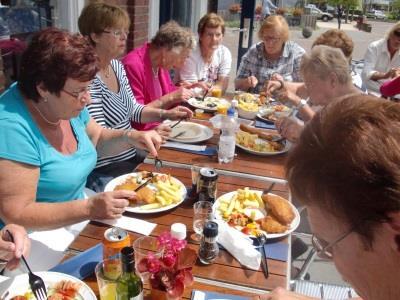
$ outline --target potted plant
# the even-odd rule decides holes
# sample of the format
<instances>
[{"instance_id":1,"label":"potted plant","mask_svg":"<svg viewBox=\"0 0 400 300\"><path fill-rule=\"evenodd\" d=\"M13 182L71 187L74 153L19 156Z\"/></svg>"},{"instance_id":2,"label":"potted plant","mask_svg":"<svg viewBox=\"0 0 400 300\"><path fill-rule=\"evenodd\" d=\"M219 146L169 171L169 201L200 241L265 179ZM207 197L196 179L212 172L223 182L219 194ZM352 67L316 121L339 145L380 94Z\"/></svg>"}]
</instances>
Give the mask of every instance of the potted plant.
<instances>
[{"instance_id":1,"label":"potted plant","mask_svg":"<svg viewBox=\"0 0 400 300\"><path fill-rule=\"evenodd\" d=\"M236 14L240 12L241 10L241 5L239 3L236 3L232 4L229 8L229 10L231 14Z\"/></svg>"},{"instance_id":2,"label":"potted plant","mask_svg":"<svg viewBox=\"0 0 400 300\"><path fill-rule=\"evenodd\" d=\"M162 253L161 258L151 254L140 260L137 267L139 272L150 272L150 282L152 299L162 300L163 299L180 299L184 292L185 287L191 285L193 281L192 268L197 258L197 255L195 251L186 247L187 243L185 240L180 240L173 238L169 232L165 232L158 237L158 246Z\"/></svg>"},{"instance_id":3,"label":"potted plant","mask_svg":"<svg viewBox=\"0 0 400 300\"><path fill-rule=\"evenodd\" d=\"M275 12L277 15L281 15L283 16L287 13L287 9L282 7L280 7L276 9Z\"/></svg>"}]
</instances>

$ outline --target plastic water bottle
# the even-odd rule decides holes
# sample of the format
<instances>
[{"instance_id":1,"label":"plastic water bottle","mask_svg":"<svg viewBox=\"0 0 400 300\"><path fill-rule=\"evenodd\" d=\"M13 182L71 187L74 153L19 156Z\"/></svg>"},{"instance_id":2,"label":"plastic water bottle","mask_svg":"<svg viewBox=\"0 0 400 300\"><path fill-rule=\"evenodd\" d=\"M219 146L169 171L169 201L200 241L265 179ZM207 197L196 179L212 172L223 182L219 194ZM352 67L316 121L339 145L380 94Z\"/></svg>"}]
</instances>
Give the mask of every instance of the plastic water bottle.
<instances>
[{"instance_id":1,"label":"plastic water bottle","mask_svg":"<svg viewBox=\"0 0 400 300\"><path fill-rule=\"evenodd\" d=\"M236 141L235 140L235 133L238 127L238 124L234 116L234 109L230 108L227 113L227 116L224 116L221 123L221 133L219 141L218 152L218 159L219 163L227 163L231 162L234 158Z\"/></svg>"},{"instance_id":2,"label":"plastic water bottle","mask_svg":"<svg viewBox=\"0 0 400 300\"><path fill-rule=\"evenodd\" d=\"M234 111L234 116L237 121L238 115L238 100L234 99L231 102L231 107Z\"/></svg>"}]
</instances>

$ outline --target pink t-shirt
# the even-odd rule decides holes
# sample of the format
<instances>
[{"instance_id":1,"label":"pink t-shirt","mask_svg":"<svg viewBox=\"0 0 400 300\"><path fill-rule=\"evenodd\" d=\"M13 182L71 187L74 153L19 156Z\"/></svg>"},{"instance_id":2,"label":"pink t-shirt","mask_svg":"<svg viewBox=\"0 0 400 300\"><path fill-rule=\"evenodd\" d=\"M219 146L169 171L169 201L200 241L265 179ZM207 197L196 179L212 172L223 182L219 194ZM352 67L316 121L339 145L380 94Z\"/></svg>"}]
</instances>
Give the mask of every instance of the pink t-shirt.
<instances>
[{"instance_id":1,"label":"pink t-shirt","mask_svg":"<svg viewBox=\"0 0 400 300\"><path fill-rule=\"evenodd\" d=\"M137 102L143 104L148 104L164 95L174 91L177 89L174 85L170 77L168 70L160 68L158 72L158 76L156 79L151 66L151 63L149 53L150 43L143 44L143 46L136 48L127 54L122 60L123 65L124 65L129 82ZM152 129L160 123L158 122L144 124L132 123L133 127L139 130L145 130ZM158 77L159 84L157 81Z\"/></svg>"}]
</instances>

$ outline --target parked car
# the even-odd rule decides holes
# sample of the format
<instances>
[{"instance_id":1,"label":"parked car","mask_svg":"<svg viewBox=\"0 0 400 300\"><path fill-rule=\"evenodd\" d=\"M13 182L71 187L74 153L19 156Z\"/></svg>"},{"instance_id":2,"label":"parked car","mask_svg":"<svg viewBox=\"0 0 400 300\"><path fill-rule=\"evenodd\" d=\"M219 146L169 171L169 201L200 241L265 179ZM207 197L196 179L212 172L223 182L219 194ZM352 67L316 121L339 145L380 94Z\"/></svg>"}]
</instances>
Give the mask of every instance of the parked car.
<instances>
[{"instance_id":1,"label":"parked car","mask_svg":"<svg viewBox=\"0 0 400 300\"><path fill-rule=\"evenodd\" d=\"M367 15L368 18L378 19L385 20L387 17L382 11L378 10L372 10L368 12Z\"/></svg>"},{"instance_id":2,"label":"parked car","mask_svg":"<svg viewBox=\"0 0 400 300\"><path fill-rule=\"evenodd\" d=\"M306 10L306 14L308 9L309 11L309 13L313 15L317 15L318 19L320 19L325 22L326 22L333 19L333 15L330 13L321 11L321 10L315 7L309 7L305 6Z\"/></svg>"}]
</instances>

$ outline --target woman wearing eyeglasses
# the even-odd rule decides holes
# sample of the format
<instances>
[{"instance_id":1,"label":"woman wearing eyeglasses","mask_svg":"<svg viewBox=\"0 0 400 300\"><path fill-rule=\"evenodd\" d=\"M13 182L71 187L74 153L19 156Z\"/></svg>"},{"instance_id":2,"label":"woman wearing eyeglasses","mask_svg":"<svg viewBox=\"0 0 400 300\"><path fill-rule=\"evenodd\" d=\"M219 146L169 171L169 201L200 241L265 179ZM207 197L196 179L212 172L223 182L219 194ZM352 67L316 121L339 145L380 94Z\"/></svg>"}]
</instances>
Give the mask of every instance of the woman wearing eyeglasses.
<instances>
[{"instance_id":1,"label":"woman wearing eyeglasses","mask_svg":"<svg viewBox=\"0 0 400 300\"><path fill-rule=\"evenodd\" d=\"M332 260L344 281L351 285L363 300L400 300L400 203L399 199L400 189L400 174L397 167L400 160L400 104L366 95L351 96L340 101L334 101L318 113L305 128L297 145L292 150L288 158L286 169L289 185L293 197L306 207L313 234L312 243L318 255L325 259ZM266 300L316 299L287 292L281 288L260 298Z\"/></svg>"},{"instance_id":2,"label":"woman wearing eyeglasses","mask_svg":"<svg viewBox=\"0 0 400 300\"><path fill-rule=\"evenodd\" d=\"M155 155L162 142L160 135L154 131L142 132L126 129L106 129L97 124L89 115L86 106L90 101L89 87L98 70L97 63L98 58L92 47L84 37L53 28L48 28L36 34L21 59L20 80L1 95L0 100L0 186L0 228L6 223L15 223L30 229L48 229L60 227L89 219L117 218L121 216L130 199L136 198L135 192L123 191L103 193L84 199L84 189L87 177L93 169L99 156L111 156L134 147L146 149Z\"/></svg>"},{"instance_id":3,"label":"woman wearing eyeglasses","mask_svg":"<svg viewBox=\"0 0 400 300\"><path fill-rule=\"evenodd\" d=\"M306 51L296 43L289 40L289 27L285 19L279 15L270 16L264 20L258 32L260 42L252 46L245 54L242 58L240 64L235 81L235 88L246 91L250 89L259 94L267 80L271 79L273 74L278 74L286 81L301 82L299 70L302 56Z\"/></svg>"},{"instance_id":4,"label":"woman wearing eyeglasses","mask_svg":"<svg viewBox=\"0 0 400 300\"><path fill-rule=\"evenodd\" d=\"M130 86L123 66L117 58L123 54L125 50L130 21L126 11L116 6L103 3L91 3L83 9L78 21L79 29L82 34L88 37L98 56L100 69L92 83L90 92L92 101L88 106L89 113L100 125L106 128L123 129L131 129L131 123L148 124L166 119L190 118L192 114L188 108L179 106L167 110L151 104L145 106L137 102ZM96 167L88 180L88 187L97 191L102 191L106 183L114 177L131 172L144 158L145 154L138 155L136 148L131 148L111 156L99 156ZM160 125L154 129L166 139L170 131L169 126Z\"/></svg>"},{"instance_id":5,"label":"woman wearing eyeglasses","mask_svg":"<svg viewBox=\"0 0 400 300\"><path fill-rule=\"evenodd\" d=\"M379 89L383 82L389 79L392 79L400 75L400 56L399 52L400 46L400 22L397 22L386 35L385 38L372 42L368 47L364 57L364 67L362 73L362 78L368 92L376 95L380 95Z\"/></svg>"}]
</instances>

